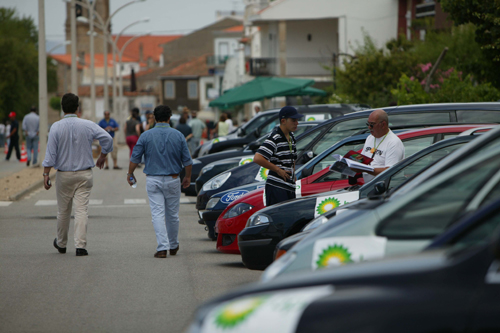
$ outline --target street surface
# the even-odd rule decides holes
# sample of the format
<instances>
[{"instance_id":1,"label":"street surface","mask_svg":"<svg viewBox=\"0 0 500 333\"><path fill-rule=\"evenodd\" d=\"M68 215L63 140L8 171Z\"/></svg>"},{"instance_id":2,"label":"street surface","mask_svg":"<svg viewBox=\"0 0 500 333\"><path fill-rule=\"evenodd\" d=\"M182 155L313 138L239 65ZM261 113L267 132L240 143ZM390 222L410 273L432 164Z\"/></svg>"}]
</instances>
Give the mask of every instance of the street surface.
<instances>
[{"instance_id":1,"label":"street surface","mask_svg":"<svg viewBox=\"0 0 500 333\"><path fill-rule=\"evenodd\" d=\"M207 239L205 228L197 223L198 217L194 207L195 197L182 197L180 212L180 249L177 255L163 259L154 258L156 243L145 187L146 181L141 169L135 172L139 186L134 190L126 182L128 147L122 147L119 153L119 163L123 170L94 170L94 185L91 196L87 241L88 257L76 257L73 238L73 218L71 222L67 253L59 254L52 244L56 234L56 217L57 211L55 185L48 191L40 189L17 202L0 202L0 332L38 331L43 332L150 332L154 331L181 332L187 328L196 307L206 300L246 283L257 281L261 272L248 270L242 265L240 255L223 254L216 251L214 242Z\"/></svg>"}]
</instances>

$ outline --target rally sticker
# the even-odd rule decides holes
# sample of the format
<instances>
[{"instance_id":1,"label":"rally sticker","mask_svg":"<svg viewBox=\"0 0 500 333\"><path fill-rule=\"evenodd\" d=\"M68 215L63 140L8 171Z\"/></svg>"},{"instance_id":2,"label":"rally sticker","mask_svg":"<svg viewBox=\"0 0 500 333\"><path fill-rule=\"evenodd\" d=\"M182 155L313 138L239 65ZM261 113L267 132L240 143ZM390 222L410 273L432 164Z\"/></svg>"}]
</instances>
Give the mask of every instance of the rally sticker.
<instances>
[{"instance_id":1,"label":"rally sticker","mask_svg":"<svg viewBox=\"0 0 500 333\"><path fill-rule=\"evenodd\" d=\"M306 116L306 121L320 121L325 119L325 115L323 114L314 114Z\"/></svg>"},{"instance_id":2,"label":"rally sticker","mask_svg":"<svg viewBox=\"0 0 500 333\"><path fill-rule=\"evenodd\" d=\"M260 168L255 178L256 181L266 181L268 176L269 170L265 168L261 167Z\"/></svg>"},{"instance_id":3,"label":"rally sticker","mask_svg":"<svg viewBox=\"0 0 500 333\"><path fill-rule=\"evenodd\" d=\"M237 191L233 191L228 193L221 197L221 202L224 204L228 204L238 199L249 192L250 191L243 190L239 190Z\"/></svg>"},{"instance_id":4,"label":"rally sticker","mask_svg":"<svg viewBox=\"0 0 500 333\"><path fill-rule=\"evenodd\" d=\"M201 332L255 332L262 331L262 326L264 322L266 331L285 332L295 332L298 323L302 314L306 307L319 298L332 294L334 289L330 286L315 286L317 287L304 288L266 293L241 297L231 301L225 302L215 308L209 312L202 325Z\"/></svg>"},{"instance_id":5,"label":"rally sticker","mask_svg":"<svg viewBox=\"0 0 500 333\"><path fill-rule=\"evenodd\" d=\"M301 193L301 189L302 185L301 184L301 180L297 180L295 185L296 185L295 191L296 197L297 198L298 198L302 197Z\"/></svg>"},{"instance_id":6,"label":"rally sticker","mask_svg":"<svg viewBox=\"0 0 500 333\"><path fill-rule=\"evenodd\" d=\"M219 137L221 138L216 138L212 140L213 145L215 143L216 143L220 142L225 141L228 139L224 137Z\"/></svg>"},{"instance_id":7,"label":"rally sticker","mask_svg":"<svg viewBox=\"0 0 500 333\"><path fill-rule=\"evenodd\" d=\"M376 259L384 257L387 239L383 237L371 236L355 236L351 237L334 237L321 239L315 242L313 250L312 263L313 270L329 267L339 266L343 264L368 260Z\"/></svg>"},{"instance_id":8,"label":"rally sticker","mask_svg":"<svg viewBox=\"0 0 500 333\"><path fill-rule=\"evenodd\" d=\"M242 158L239 162L239 166L249 163L253 162L253 157L244 157L246 158Z\"/></svg>"},{"instance_id":9,"label":"rally sticker","mask_svg":"<svg viewBox=\"0 0 500 333\"><path fill-rule=\"evenodd\" d=\"M314 216L315 218L333 209L348 203L359 199L359 191L352 191L354 192L349 192L336 195L326 196L317 197L315 206L314 211Z\"/></svg>"}]
</instances>

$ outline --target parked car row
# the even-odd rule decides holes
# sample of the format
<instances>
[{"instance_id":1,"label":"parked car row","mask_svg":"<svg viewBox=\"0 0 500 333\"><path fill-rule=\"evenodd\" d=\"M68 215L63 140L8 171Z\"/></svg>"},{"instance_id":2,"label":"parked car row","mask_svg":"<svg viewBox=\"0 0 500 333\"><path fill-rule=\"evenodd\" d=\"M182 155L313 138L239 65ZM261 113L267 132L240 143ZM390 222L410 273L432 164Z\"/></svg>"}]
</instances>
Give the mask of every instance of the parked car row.
<instances>
[{"instance_id":1,"label":"parked car row","mask_svg":"<svg viewBox=\"0 0 500 333\"><path fill-rule=\"evenodd\" d=\"M404 143L406 158L364 185L362 178L355 183L330 168L334 161L332 154L343 155L351 150L360 151L368 134L365 123L372 110L354 112L315 124L296 139L300 162L297 167L296 198L266 208L264 188L267 171L250 161L251 153L247 162L223 171L201 185L196 204L201 224L205 224L210 238L216 240L217 251L241 255L243 263L250 269L265 269L260 283L237 290L206 303L197 310L190 332L228 331L245 332L254 330L287 332L318 331L362 332L411 331L500 331L500 263L500 125L500 102L420 105L383 108L389 115L389 126Z\"/></svg>"}]
</instances>

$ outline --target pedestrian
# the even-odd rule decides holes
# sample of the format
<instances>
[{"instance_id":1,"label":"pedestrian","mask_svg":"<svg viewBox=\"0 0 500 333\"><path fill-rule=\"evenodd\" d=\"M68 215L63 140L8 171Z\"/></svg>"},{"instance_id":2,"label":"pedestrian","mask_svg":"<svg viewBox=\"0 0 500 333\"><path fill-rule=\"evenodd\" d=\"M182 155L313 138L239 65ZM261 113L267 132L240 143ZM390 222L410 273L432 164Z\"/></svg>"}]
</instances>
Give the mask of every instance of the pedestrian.
<instances>
[{"instance_id":1,"label":"pedestrian","mask_svg":"<svg viewBox=\"0 0 500 333\"><path fill-rule=\"evenodd\" d=\"M57 219L57 236L53 242L53 246L61 253L66 253L68 234L73 201L75 205L74 214L74 238L76 250L76 256L85 256L89 254L86 249L87 243L87 230L89 198L93 184L93 176L92 169L95 165L102 170L107 154L113 150L113 140L109 134L98 125L91 121L78 118L76 114L79 106L79 97L69 92L62 96L61 104L64 115L63 119L53 124L50 129L45 158L42 164L44 168L44 186L47 191L51 188L50 175L51 168L56 169L56 192L58 208ZM101 153L95 164L92 155L92 140L98 140L102 148Z\"/></svg>"},{"instance_id":2,"label":"pedestrian","mask_svg":"<svg viewBox=\"0 0 500 333\"><path fill-rule=\"evenodd\" d=\"M16 156L19 161L21 158L19 146L19 124L17 120L16 119L16 114L15 112L11 112L9 113L10 123L10 130L9 134L7 137L8 141L9 139L8 152L6 157L6 161L9 161L13 150L14 148L16 151Z\"/></svg>"},{"instance_id":3,"label":"pedestrian","mask_svg":"<svg viewBox=\"0 0 500 333\"><path fill-rule=\"evenodd\" d=\"M114 119L110 117L110 111L105 110L104 113L104 118L99 122L99 126L105 130L113 139L113 149L111 153L111 156L113 160L113 169L118 170L123 169L117 165L117 160L118 148L116 142L115 136L115 132L119 130L119 125ZM108 159L106 156L105 165L105 170L109 169Z\"/></svg>"},{"instance_id":4,"label":"pedestrian","mask_svg":"<svg viewBox=\"0 0 500 333\"><path fill-rule=\"evenodd\" d=\"M231 133L234 129L234 127L232 119L231 119L232 117L230 113L226 113L226 115L227 119L225 121L228 125L228 133Z\"/></svg>"},{"instance_id":5,"label":"pedestrian","mask_svg":"<svg viewBox=\"0 0 500 333\"><path fill-rule=\"evenodd\" d=\"M364 172L360 170L353 169L354 171L363 172L362 175L365 183L369 182L376 176L394 165L404 159L404 146L400 138L391 131L388 126L389 122L387 113L381 109L372 111L366 125L368 126L371 135L366 138L362 153L362 154L374 160L369 164L374 168L374 172Z\"/></svg>"},{"instance_id":6,"label":"pedestrian","mask_svg":"<svg viewBox=\"0 0 500 333\"><path fill-rule=\"evenodd\" d=\"M152 221L156 235L157 243L155 258L166 258L168 249L171 255L176 255L179 248L178 234L179 230L179 215L181 188L179 174L185 167L185 176L181 183L184 188L189 188L192 169L192 162L184 136L179 132L170 127L169 122L172 112L168 106L160 105L154 109L154 116L156 120L156 126L142 135L136 145L131 156L127 180L131 186L136 182L134 172L142 157L145 156L145 166L143 170L147 177L146 186L151 209Z\"/></svg>"},{"instance_id":7,"label":"pedestrian","mask_svg":"<svg viewBox=\"0 0 500 333\"><path fill-rule=\"evenodd\" d=\"M261 107L259 105L255 105L254 108L254 116L258 114L261 110Z\"/></svg>"},{"instance_id":8,"label":"pedestrian","mask_svg":"<svg viewBox=\"0 0 500 333\"><path fill-rule=\"evenodd\" d=\"M192 110L191 114L191 118L192 118L189 124L191 128L192 132L192 138L188 141L188 145L190 149L191 153L193 153L200 144L203 133L206 129L207 127L204 122L197 118L197 112Z\"/></svg>"},{"instance_id":9,"label":"pedestrian","mask_svg":"<svg viewBox=\"0 0 500 333\"><path fill-rule=\"evenodd\" d=\"M29 114L25 116L22 123L22 127L26 141L27 155L27 166L29 166L32 158L32 149L33 151L33 166L37 166L38 158L39 132L39 118L36 107L32 106Z\"/></svg>"},{"instance_id":10,"label":"pedestrian","mask_svg":"<svg viewBox=\"0 0 500 333\"><path fill-rule=\"evenodd\" d=\"M152 112L149 110L148 109L145 113L146 120L145 120L142 125L145 132L146 131L152 128L154 128L155 124L154 116Z\"/></svg>"},{"instance_id":11,"label":"pedestrian","mask_svg":"<svg viewBox=\"0 0 500 333\"><path fill-rule=\"evenodd\" d=\"M256 153L253 161L259 165L269 170L265 186L266 206L270 206L277 203L295 198L295 163L297 156L296 142L292 133L297 129L298 121L303 115L299 114L295 108L290 106L284 106L279 113L280 126L274 128L269 136L259 148Z\"/></svg>"},{"instance_id":12,"label":"pedestrian","mask_svg":"<svg viewBox=\"0 0 500 333\"><path fill-rule=\"evenodd\" d=\"M5 145L5 139L6 127L4 123L0 122L0 148L3 148Z\"/></svg>"},{"instance_id":13,"label":"pedestrian","mask_svg":"<svg viewBox=\"0 0 500 333\"><path fill-rule=\"evenodd\" d=\"M179 120L179 124L176 127L177 130L181 132L184 136L186 141L188 141L192 136L192 131L190 126L188 125L187 124L187 118L183 115L182 115Z\"/></svg>"},{"instance_id":14,"label":"pedestrian","mask_svg":"<svg viewBox=\"0 0 500 333\"><path fill-rule=\"evenodd\" d=\"M214 135L216 124L215 126L214 121L210 120L206 120L207 132L207 140L213 139L212 138L216 135Z\"/></svg>"},{"instance_id":15,"label":"pedestrian","mask_svg":"<svg viewBox=\"0 0 500 333\"><path fill-rule=\"evenodd\" d=\"M135 107L132 111L131 116L126 122L124 130L126 139L126 142L129 147L130 151L129 156L133 155L132 154L133 149L137 142L141 133L141 125L140 121L137 120L139 110Z\"/></svg>"},{"instance_id":16,"label":"pedestrian","mask_svg":"<svg viewBox=\"0 0 500 333\"><path fill-rule=\"evenodd\" d=\"M219 138L220 137L228 135L229 131L229 124L225 122L227 119L227 115L224 113L223 112L220 116L219 122L217 124L214 130L214 132L216 132Z\"/></svg>"}]
</instances>

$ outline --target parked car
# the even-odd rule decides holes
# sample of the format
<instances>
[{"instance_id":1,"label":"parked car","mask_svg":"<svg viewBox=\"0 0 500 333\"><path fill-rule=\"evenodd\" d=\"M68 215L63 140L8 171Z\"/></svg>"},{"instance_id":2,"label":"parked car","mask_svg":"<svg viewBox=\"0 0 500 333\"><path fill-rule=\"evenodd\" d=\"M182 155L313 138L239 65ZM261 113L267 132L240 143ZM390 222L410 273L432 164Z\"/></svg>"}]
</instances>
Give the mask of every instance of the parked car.
<instances>
[{"instance_id":1,"label":"parked car","mask_svg":"<svg viewBox=\"0 0 500 333\"><path fill-rule=\"evenodd\" d=\"M272 262L274 249L279 240L283 237L282 231L285 223L279 224L273 223L266 214L258 214L265 207L263 198L264 190L262 189L246 195L229 205L216 222L216 230L218 234L217 249L222 252L241 253L243 262L249 269L263 269ZM347 177L329 168L335 160L331 155L336 154L344 155L351 150L358 151L362 148L368 135L364 134L350 137L333 146L305 165L297 174L298 179L296 193L298 197L311 195L344 188L349 186ZM451 134L455 135L472 127L471 126L445 126L405 131L394 131L405 145L405 155L411 155L441 139L445 135ZM328 201L322 205L340 206L346 203L359 199L359 195L355 192L344 195L341 201ZM284 219L291 222L296 218L304 218L304 211L291 210L287 211L283 210L281 213ZM288 232L297 233L308 221L302 221ZM261 238L262 234L271 233L275 238ZM249 226L243 230L247 224ZM238 236L238 242L235 241Z\"/></svg>"},{"instance_id":2,"label":"parked car","mask_svg":"<svg viewBox=\"0 0 500 333\"><path fill-rule=\"evenodd\" d=\"M214 139L204 144L199 153L198 157L218 152L229 149L240 148L257 139L263 135L270 132L279 122L278 116L280 109L272 110L261 112L254 117L247 123L231 135ZM370 108L368 105L354 104L326 104L322 105L308 105L296 106L299 113L305 115L304 119L298 119L302 121L314 120L319 121L326 120L342 116L346 114Z\"/></svg>"},{"instance_id":3,"label":"parked car","mask_svg":"<svg viewBox=\"0 0 500 333\"><path fill-rule=\"evenodd\" d=\"M287 253L270 265L263 275L263 279L269 279L278 275L295 274L300 271L311 271L337 264L375 259L396 254L413 253L426 247L432 239L446 230L456 221L465 215L473 212L482 206L500 197L500 162L499 127L464 146L415 177L410 183L419 182L431 172L435 175L416 185L403 186L386 200L360 200L358 209L345 212L336 216L330 221L314 230ZM332 257L337 250L350 254L346 257ZM450 160L456 160L458 155L462 161L449 165ZM479 148L471 152L469 146ZM486 145L477 147L482 143Z\"/></svg>"},{"instance_id":4,"label":"parked car","mask_svg":"<svg viewBox=\"0 0 500 333\"><path fill-rule=\"evenodd\" d=\"M410 156L376 177L368 183L360 187L359 185L340 190L323 193L288 201L262 209L250 217L246 227L238 235L238 244L243 261L248 268L255 269L264 269L274 261L274 254L278 243L288 236L296 234L306 226L310 221L331 210L342 205L362 198L366 198L370 193L374 194L379 189L388 189L396 187L424 168L471 141L476 136L467 136L441 141ZM251 221L268 219L268 223L250 227ZM279 254L284 254L282 248Z\"/></svg>"},{"instance_id":5,"label":"parked car","mask_svg":"<svg viewBox=\"0 0 500 333\"><path fill-rule=\"evenodd\" d=\"M229 329L233 332L364 332L382 333L389 332L493 332L500 331L500 252L500 201L497 200L464 221L456 222L457 227L465 225L463 229L448 241L442 249L422 252L411 256L403 256L377 261L342 266L334 269L283 277L267 283L247 286L210 300L198 308L189 332L217 332Z\"/></svg>"},{"instance_id":6,"label":"parked car","mask_svg":"<svg viewBox=\"0 0 500 333\"><path fill-rule=\"evenodd\" d=\"M448 104L431 104L413 105L383 108L389 115L389 124L391 128L397 128L403 126L421 127L454 124L488 124L500 122L500 103L452 103ZM367 132L366 122L369 115L373 110L367 110L353 113L326 121L303 134L297 144L298 156L296 165L304 164L340 140L359 132ZM260 167L254 163L249 163L232 170L231 175L225 174L218 175L211 184L211 186L207 186L198 193L197 204L197 210L204 210L209 198L216 193L249 183L255 182L255 175L261 172Z\"/></svg>"}]
</instances>

